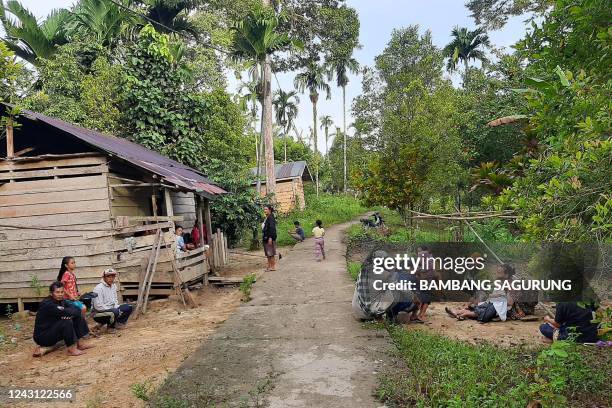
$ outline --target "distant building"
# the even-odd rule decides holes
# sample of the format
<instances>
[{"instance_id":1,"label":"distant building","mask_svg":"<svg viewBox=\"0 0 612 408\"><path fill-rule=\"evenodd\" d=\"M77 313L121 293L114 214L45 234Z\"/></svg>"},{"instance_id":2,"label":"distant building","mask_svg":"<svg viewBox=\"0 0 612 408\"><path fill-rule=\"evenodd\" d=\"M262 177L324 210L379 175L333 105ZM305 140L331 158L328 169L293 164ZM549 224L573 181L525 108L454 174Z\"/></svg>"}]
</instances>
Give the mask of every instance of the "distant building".
<instances>
[{"instance_id":1,"label":"distant building","mask_svg":"<svg viewBox=\"0 0 612 408\"><path fill-rule=\"evenodd\" d=\"M305 160L275 165L276 181L276 189L277 211L283 213L287 213L296 208L303 210L306 204L304 194L304 182L313 181ZM265 168L261 168L261 196L267 195L265 176ZM251 172L255 177L257 173L257 168L252 168ZM252 183L253 187L258 183L255 179Z\"/></svg>"}]
</instances>

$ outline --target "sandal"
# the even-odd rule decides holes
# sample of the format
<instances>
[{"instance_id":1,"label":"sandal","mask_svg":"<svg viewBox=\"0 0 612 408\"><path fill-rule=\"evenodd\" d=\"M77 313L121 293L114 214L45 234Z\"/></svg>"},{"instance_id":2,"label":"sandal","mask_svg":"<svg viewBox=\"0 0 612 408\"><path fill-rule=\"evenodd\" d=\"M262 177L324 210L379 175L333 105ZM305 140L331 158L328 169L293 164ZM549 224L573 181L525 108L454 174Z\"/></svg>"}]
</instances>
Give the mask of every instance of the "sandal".
<instances>
[{"instance_id":1,"label":"sandal","mask_svg":"<svg viewBox=\"0 0 612 408\"><path fill-rule=\"evenodd\" d=\"M458 318L458 316L453 312L452 311L450 308L446 307L445 306L445 310L447 314L451 317L459 319Z\"/></svg>"}]
</instances>

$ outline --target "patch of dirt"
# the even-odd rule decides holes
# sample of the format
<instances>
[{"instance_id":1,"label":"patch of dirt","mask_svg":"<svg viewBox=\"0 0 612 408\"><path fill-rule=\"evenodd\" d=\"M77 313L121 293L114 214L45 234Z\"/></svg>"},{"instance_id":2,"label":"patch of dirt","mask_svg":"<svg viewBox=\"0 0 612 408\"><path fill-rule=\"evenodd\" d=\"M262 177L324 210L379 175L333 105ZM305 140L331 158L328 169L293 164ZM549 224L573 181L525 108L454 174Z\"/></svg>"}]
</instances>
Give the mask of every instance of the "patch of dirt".
<instances>
[{"instance_id":1,"label":"patch of dirt","mask_svg":"<svg viewBox=\"0 0 612 408\"><path fill-rule=\"evenodd\" d=\"M463 307L466 303L452 302L437 302L431 304L427 311L427 319L425 324L412 323L404 324L407 330L424 328L445 336L472 344L488 343L504 347L511 347L523 345L531 347L536 347L543 344L539 329L545 314L543 311L536 309L537 321L516 321L508 320L504 322L499 321L482 324L475 320L469 320L459 321L449 316L445 311L445 306L454 309Z\"/></svg>"},{"instance_id":2,"label":"patch of dirt","mask_svg":"<svg viewBox=\"0 0 612 408\"><path fill-rule=\"evenodd\" d=\"M199 307L185 310L177 297L150 301L148 313L135 320L130 320L126 329L113 334L103 333L100 337L88 339L88 343L96 346L80 357L68 357L63 347L40 358L31 357L34 345L31 335L33 330L34 316L20 321L1 321L0 326L8 336L9 344L0 350L0 366L2 370L0 386L14 386L22 388L73 388L76 392L76 403L51 403L44 406L113 407L144 406L143 402L135 397L130 388L133 384L148 382L153 388L158 385L204 342L235 310L240 303L241 294L236 287L217 288L211 285L192 292ZM253 272L261 274L265 265L265 258L233 254L229 265L223 271L222 276L241 277ZM16 322L21 326L17 331L13 328ZM23 407L32 405L25 403Z\"/></svg>"}]
</instances>

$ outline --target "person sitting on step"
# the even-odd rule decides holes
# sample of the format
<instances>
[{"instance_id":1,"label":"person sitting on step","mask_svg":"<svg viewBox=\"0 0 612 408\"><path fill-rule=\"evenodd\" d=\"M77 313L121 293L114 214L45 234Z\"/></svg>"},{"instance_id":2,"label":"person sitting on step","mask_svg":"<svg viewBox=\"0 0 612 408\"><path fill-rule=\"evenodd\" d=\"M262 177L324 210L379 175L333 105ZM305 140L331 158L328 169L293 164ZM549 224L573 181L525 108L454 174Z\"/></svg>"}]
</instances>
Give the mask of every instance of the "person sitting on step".
<instances>
[{"instance_id":1,"label":"person sitting on step","mask_svg":"<svg viewBox=\"0 0 612 408\"><path fill-rule=\"evenodd\" d=\"M90 333L86 322L81 312L81 309L70 304L64 299L64 286L62 282L56 281L51 284L49 288L49 296L40 303L36 317L34 327L33 339L37 346L33 354L36 357L40 357L47 351L42 348L53 347L59 342L63 340L67 348L68 355L73 356L77 356L83 354L86 349L93 347L84 343L83 338Z\"/></svg>"}]
</instances>

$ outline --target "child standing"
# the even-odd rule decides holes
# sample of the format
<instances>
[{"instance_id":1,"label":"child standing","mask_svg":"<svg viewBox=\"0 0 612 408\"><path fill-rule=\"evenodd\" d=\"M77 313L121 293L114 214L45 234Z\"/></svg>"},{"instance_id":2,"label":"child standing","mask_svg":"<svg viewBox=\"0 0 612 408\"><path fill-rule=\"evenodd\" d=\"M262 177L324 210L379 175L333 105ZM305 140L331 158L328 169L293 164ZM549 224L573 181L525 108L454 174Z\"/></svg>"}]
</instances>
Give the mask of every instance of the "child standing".
<instances>
[{"instance_id":1,"label":"child standing","mask_svg":"<svg viewBox=\"0 0 612 408\"><path fill-rule=\"evenodd\" d=\"M63 292L66 303L80 310L84 318L86 318L86 314L87 308L82 302L78 300L80 294L78 290L78 286L75 273L76 267L76 263L74 258L70 256L67 256L62 259L61 267L56 280L63 284L64 291Z\"/></svg>"},{"instance_id":2,"label":"child standing","mask_svg":"<svg viewBox=\"0 0 612 408\"><path fill-rule=\"evenodd\" d=\"M315 243L315 256L318 262L325 259L324 243L324 239L325 231L322 227L322 220L316 220L316 225L312 231Z\"/></svg>"}]
</instances>

